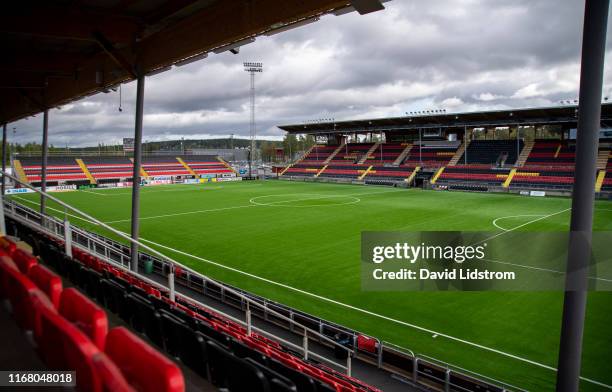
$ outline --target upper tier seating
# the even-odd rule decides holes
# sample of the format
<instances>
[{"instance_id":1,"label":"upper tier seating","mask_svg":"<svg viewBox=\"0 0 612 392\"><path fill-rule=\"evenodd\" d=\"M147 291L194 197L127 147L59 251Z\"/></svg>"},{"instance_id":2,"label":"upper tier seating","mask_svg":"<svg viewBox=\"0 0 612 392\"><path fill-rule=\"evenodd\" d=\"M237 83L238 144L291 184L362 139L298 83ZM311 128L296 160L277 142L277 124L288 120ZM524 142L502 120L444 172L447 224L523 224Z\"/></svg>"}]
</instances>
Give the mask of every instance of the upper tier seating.
<instances>
[{"instance_id":1,"label":"upper tier seating","mask_svg":"<svg viewBox=\"0 0 612 392\"><path fill-rule=\"evenodd\" d=\"M233 173L233 170L229 168L223 163L218 160L216 156L202 155L185 155L180 157L194 172L200 175L205 174L218 174Z\"/></svg>"},{"instance_id":2,"label":"upper tier seating","mask_svg":"<svg viewBox=\"0 0 612 392\"><path fill-rule=\"evenodd\" d=\"M410 151L410 153L401 164L414 167L414 166L435 167L445 166L451 160L460 144L459 142L437 141L423 141L421 144L415 143Z\"/></svg>"},{"instance_id":3,"label":"upper tier seating","mask_svg":"<svg viewBox=\"0 0 612 392\"><path fill-rule=\"evenodd\" d=\"M404 143L380 143L376 148L366 159L365 164L376 164L393 163L405 149L408 144Z\"/></svg>"},{"instance_id":4,"label":"upper tier seating","mask_svg":"<svg viewBox=\"0 0 612 392\"><path fill-rule=\"evenodd\" d=\"M50 184L71 181L69 182L89 183L87 177L74 158L68 157L60 157L52 156L47 158L47 183ZM42 165L40 157L23 157L19 159L22 165L27 178L30 183L40 183L41 179Z\"/></svg>"},{"instance_id":5,"label":"upper tier seating","mask_svg":"<svg viewBox=\"0 0 612 392\"><path fill-rule=\"evenodd\" d=\"M492 166L500 166L503 161L504 166L509 166L514 165L524 145L523 141L519 139L518 154L517 151L517 140L472 140L468 146L467 153L467 164L486 164ZM465 152L459 160L459 162L465 162Z\"/></svg>"},{"instance_id":6,"label":"upper tier seating","mask_svg":"<svg viewBox=\"0 0 612 392\"><path fill-rule=\"evenodd\" d=\"M456 166L447 166L440 176L437 181L438 184L443 183L465 182L481 184L491 186L501 186L507 178L510 169L493 169L485 165L485 167L477 165L456 165Z\"/></svg>"},{"instance_id":7,"label":"upper tier seating","mask_svg":"<svg viewBox=\"0 0 612 392\"><path fill-rule=\"evenodd\" d=\"M59 308L55 307L46 293L49 287L45 284L37 285L48 280L61 279L51 271L45 269L45 278L41 278L37 263L30 267L28 274L23 273L13 261L13 257L18 251L14 243L4 238L0 238L0 298L9 300L13 316L21 328L32 333L40 356L49 370L74 370L76 374L76 383L78 391L109 392L151 392L155 391L178 392L184 391L185 385L181 370L173 363L130 332L121 327L113 329L107 334L107 323L106 312L74 288L60 290ZM119 352L125 357L127 350L131 356L129 363L120 360Z\"/></svg>"},{"instance_id":8,"label":"upper tier seating","mask_svg":"<svg viewBox=\"0 0 612 392\"><path fill-rule=\"evenodd\" d=\"M83 161L92 175L96 180L113 179L130 179L133 175L133 163L128 157L99 156L101 157L84 157Z\"/></svg>"},{"instance_id":9,"label":"upper tier seating","mask_svg":"<svg viewBox=\"0 0 612 392\"><path fill-rule=\"evenodd\" d=\"M327 159L337 148L339 146L327 146L315 145L310 151L309 153L305 155L301 162L304 163L308 162L321 163Z\"/></svg>"},{"instance_id":10,"label":"upper tier seating","mask_svg":"<svg viewBox=\"0 0 612 392\"><path fill-rule=\"evenodd\" d=\"M569 146L566 141L552 140L537 140L534 145L527 159L526 165L551 166L562 166L569 167L574 165L575 159L575 146Z\"/></svg>"},{"instance_id":11,"label":"upper tier seating","mask_svg":"<svg viewBox=\"0 0 612 392\"><path fill-rule=\"evenodd\" d=\"M347 163L355 163L361 159L368 151L373 145L373 143L349 143L336 154L330 163L338 164Z\"/></svg>"}]
</instances>

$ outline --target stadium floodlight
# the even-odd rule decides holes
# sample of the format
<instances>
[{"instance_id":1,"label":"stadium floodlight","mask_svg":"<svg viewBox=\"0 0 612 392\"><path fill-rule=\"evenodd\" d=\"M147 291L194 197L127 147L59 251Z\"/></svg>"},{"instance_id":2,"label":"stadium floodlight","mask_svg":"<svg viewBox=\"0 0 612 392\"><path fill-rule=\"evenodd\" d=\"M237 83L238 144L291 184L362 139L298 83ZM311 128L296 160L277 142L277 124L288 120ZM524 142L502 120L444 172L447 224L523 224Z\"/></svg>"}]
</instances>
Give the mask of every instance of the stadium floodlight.
<instances>
[{"instance_id":1,"label":"stadium floodlight","mask_svg":"<svg viewBox=\"0 0 612 392\"><path fill-rule=\"evenodd\" d=\"M251 111L250 124L250 136L251 142L249 158L249 176L252 177L252 167L253 157L255 153L256 126L255 119L255 73L259 73L263 72L263 63L259 62L244 62L243 64L245 72L248 72L250 75L250 106Z\"/></svg>"},{"instance_id":2,"label":"stadium floodlight","mask_svg":"<svg viewBox=\"0 0 612 392\"><path fill-rule=\"evenodd\" d=\"M251 37L222 46L215 49L212 51L216 54L219 54L228 51L232 51L232 53L236 54L239 52L239 48L242 46L246 45L255 41L255 37Z\"/></svg>"},{"instance_id":3,"label":"stadium floodlight","mask_svg":"<svg viewBox=\"0 0 612 392\"><path fill-rule=\"evenodd\" d=\"M267 36L272 36L277 34L283 32L297 28L319 21L320 19L319 17L311 18L288 24L272 25L270 30L264 34Z\"/></svg>"}]
</instances>

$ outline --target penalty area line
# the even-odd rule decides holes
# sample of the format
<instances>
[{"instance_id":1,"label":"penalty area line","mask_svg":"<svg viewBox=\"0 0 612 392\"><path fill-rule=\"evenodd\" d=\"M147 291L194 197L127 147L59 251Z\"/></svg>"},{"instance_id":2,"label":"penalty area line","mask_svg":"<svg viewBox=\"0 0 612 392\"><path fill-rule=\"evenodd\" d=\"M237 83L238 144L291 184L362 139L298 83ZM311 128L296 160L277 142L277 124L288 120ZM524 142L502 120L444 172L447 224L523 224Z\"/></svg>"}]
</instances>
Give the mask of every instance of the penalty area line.
<instances>
[{"instance_id":1,"label":"penalty area line","mask_svg":"<svg viewBox=\"0 0 612 392\"><path fill-rule=\"evenodd\" d=\"M216 262L170 247L141 237L141 240L148 243L187 257L213 265L239 274L293 291L336 305L378 318L394 323L415 329L419 331L461 343L523 362L545 369L556 372L558 370L552 366L544 364L506 352L476 343L432 330L427 328L383 315L326 297L300 289L256 275ZM580 376L581 380L606 388L612 389L612 385L608 385L598 381Z\"/></svg>"}]
</instances>

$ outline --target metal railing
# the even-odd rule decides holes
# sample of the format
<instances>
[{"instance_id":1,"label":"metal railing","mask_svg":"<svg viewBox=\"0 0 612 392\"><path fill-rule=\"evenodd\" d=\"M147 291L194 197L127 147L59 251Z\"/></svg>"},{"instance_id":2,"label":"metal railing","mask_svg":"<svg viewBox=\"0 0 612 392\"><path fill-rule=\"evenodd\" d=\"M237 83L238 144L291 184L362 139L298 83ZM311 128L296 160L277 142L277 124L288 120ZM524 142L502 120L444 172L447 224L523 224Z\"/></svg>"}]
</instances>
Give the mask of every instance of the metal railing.
<instances>
[{"instance_id":1,"label":"metal railing","mask_svg":"<svg viewBox=\"0 0 612 392\"><path fill-rule=\"evenodd\" d=\"M125 233L115 229L88 214L73 207L46 192L41 191L11 175L4 173L6 177L60 205L65 209L64 214L66 218L63 222L52 216L42 214L12 201L4 200L4 195L0 195L0 231L2 235L6 234L4 213L13 217L22 217L31 224L33 223L48 234L64 241L66 253L70 256L72 255L72 245L83 247L79 242L73 242L74 239L84 238L87 242L87 250L99 247L104 249L108 257L103 258L110 262L151 284L169 290L169 299L175 302L177 294L175 288L175 270L177 266L196 275L204 281L213 284L220 285L217 281L180 263L166 255L147 245L135 240ZM302 351L305 359L311 356L344 370L349 377L352 372L351 360L354 354L352 349L333 340L319 332L307 327L245 295L240 291L228 286L224 286L225 292L234 295L247 305L246 326L249 333L254 328L251 322L251 308L258 308L266 313L285 321L304 331ZM170 267L168 275L168 287L164 286L153 280L132 271L128 268L130 257L114 249L109 249L109 244L81 229L72 226L67 218L69 210L81 216L84 220L101 227L118 236L161 258ZM347 354L346 366L308 350L308 342L309 336L313 336L337 349L344 350ZM279 343L295 345L276 336L272 335ZM112 254L117 254L120 260L112 259ZM193 299L180 295L178 295L194 302L198 302ZM222 315L231 319L236 319L226 314Z\"/></svg>"},{"instance_id":2,"label":"metal railing","mask_svg":"<svg viewBox=\"0 0 612 392\"><path fill-rule=\"evenodd\" d=\"M506 391L511 390L521 391L520 388L436 359L423 354L418 354L407 348L388 342L376 339L376 351L372 353L361 351L356 343L359 335L366 335L292 309L215 280L189 268L149 246L133 240L126 234L111 227L81 211L72 207L53 196L36 189L28 184L21 184L61 205L65 210L54 209L65 217L63 221L53 216L45 215L16 201L2 199L0 211L0 227L5 235L4 220L5 214L21 223L64 242L66 254L71 255L72 247L83 250L125 271L136 275L142 280L164 292L168 292L170 298L192 303L203 308L210 307L193 298L175 291L175 278L183 286L232 306L230 295L240 300L235 305L244 311L244 320L214 308L218 314L244 327L249 335L255 332L279 343L299 353L306 360L310 358L329 364L351 375L353 357L364 360L369 358L377 367L404 377L409 373L410 377L404 380L420 386L423 380L418 364L428 363L445 369L446 379L439 381L444 383L445 389L456 386L451 384L451 375L466 376ZM101 227L128 241L136 243L156 256L140 253L145 259L162 263L159 274L164 275L164 265L168 265L168 284L164 285L144 275L135 273L129 269L131 259L128 246L101 235L70 224L68 217L79 219ZM262 311L264 320L277 324L282 321L284 327L303 338L301 344L297 344L256 326L252 323L252 312L258 309ZM346 364L339 363L313 351L308 345L311 339L333 348L338 348L347 353ZM395 353L404 356L406 365L401 369L391 369L385 363L385 355ZM328 337L325 332L329 334L340 333L348 335L352 349ZM173 271L177 265L183 270L185 278L175 277ZM209 292L214 287L219 287L218 298ZM288 316L278 312L274 308L286 310ZM202 283L194 283L193 277L201 279ZM15 177L6 174L6 176L20 183ZM68 211L74 212L79 215L72 215ZM317 327L307 327L304 323Z\"/></svg>"}]
</instances>

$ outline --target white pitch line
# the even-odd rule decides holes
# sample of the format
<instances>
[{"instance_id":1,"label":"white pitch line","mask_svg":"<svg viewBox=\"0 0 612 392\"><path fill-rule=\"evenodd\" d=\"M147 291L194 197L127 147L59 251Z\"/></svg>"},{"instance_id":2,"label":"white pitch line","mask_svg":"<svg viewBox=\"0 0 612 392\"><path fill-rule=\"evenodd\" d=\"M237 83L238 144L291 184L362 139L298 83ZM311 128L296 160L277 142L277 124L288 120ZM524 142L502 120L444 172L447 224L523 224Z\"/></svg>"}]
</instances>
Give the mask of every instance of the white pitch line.
<instances>
[{"instance_id":1,"label":"white pitch line","mask_svg":"<svg viewBox=\"0 0 612 392\"><path fill-rule=\"evenodd\" d=\"M82 217L69 213L66 212L66 211L47 206L46 209L52 210L66 215L92 224L98 226L98 224ZM13 196L13 197L24 201L25 202L35 205L40 206L39 202L32 201L19 196Z\"/></svg>"},{"instance_id":2,"label":"white pitch line","mask_svg":"<svg viewBox=\"0 0 612 392\"><path fill-rule=\"evenodd\" d=\"M504 231L505 231L509 230L505 228L498 225L497 224L498 221L504 219L520 217L535 217L533 216L541 217L545 215L539 214L527 214L525 215L517 215L500 217L493 220L492 224L497 228Z\"/></svg>"},{"instance_id":3,"label":"white pitch line","mask_svg":"<svg viewBox=\"0 0 612 392\"><path fill-rule=\"evenodd\" d=\"M435 334L442 337L504 356L539 367L556 372L557 369L549 365L544 364L496 349L455 337L403 321L399 320L347 304L278 282L265 278L197 256L146 239L141 237L140 240L185 256L201 261L259 280L293 291L327 302L395 323L409 327L430 334ZM592 379L580 376L581 380L612 390L612 386ZM38 203L21 198L19 198L28 202L39 205ZM89 222L85 219L72 215L79 219ZM553 216L563 211L548 215ZM58 211L60 210L52 209Z\"/></svg>"},{"instance_id":4,"label":"white pitch line","mask_svg":"<svg viewBox=\"0 0 612 392\"><path fill-rule=\"evenodd\" d=\"M429 329L400 320L383 315L329 298L300 289L256 275L197 256L156 242L141 238L141 241L147 242L151 244L194 259L225 269L274 285L293 291L330 303L365 314L418 330L430 334L434 334L448 339L514 359L520 361L552 371L558 371L554 367L496 349ZM592 379L580 376L580 378L585 381L610 389L612 389L612 385L608 385Z\"/></svg>"},{"instance_id":5,"label":"white pitch line","mask_svg":"<svg viewBox=\"0 0 612 392\"><path fill-rule=\"evenodd\" d=\"M239 206L225 207L210 209L190 211L170 214L165 214L153 216L138 218L141 220L146 220L170 217L204 213L209 212L213 212L245 208L261 206L274 206L278 204L321 199L335 197L350 197L350 195L321 195L321 197L280 201L274 202L266 205L258 204L252 204ZM132 219L123 219L121 220L107 221L104 223L108 224L130 222ZM369 193L353 194L356 195L363 195L361 196L384 193L388 193L389 191L383 192L373 192Z\"/></svg>"},{"instance_id":6,"label":"white pitch line","mask_svg":"<svg viewBox=\"0 0 612 392\"><path fill-rule=\"evenodd\" d=\"M472 245L476 245L484 242L498 237L505 234L515 231L515 230L536 222L565 212L571 210L571 207L566 209L553 213L547 215L543 215L538 218L534 219L522 224L506 230L502 229L503 231L483 240L478 242Z\"/></svg>"},{"instance_id":7,"label":"white pitch line","mask_svg":"<svg viewBox=\"0 0 612 392\"><path fill-rule=\"evenodd\" d=\"M502 261L501 260L483 259L482 260L490 262L495 263L514 266L529 269L560 274L565 274L566 272L547 268L531 266ZM599 280L607 282L612 282L612 279L603 278L591 276L587 278L594 280Z\"/></svg>"}]
</instances>

